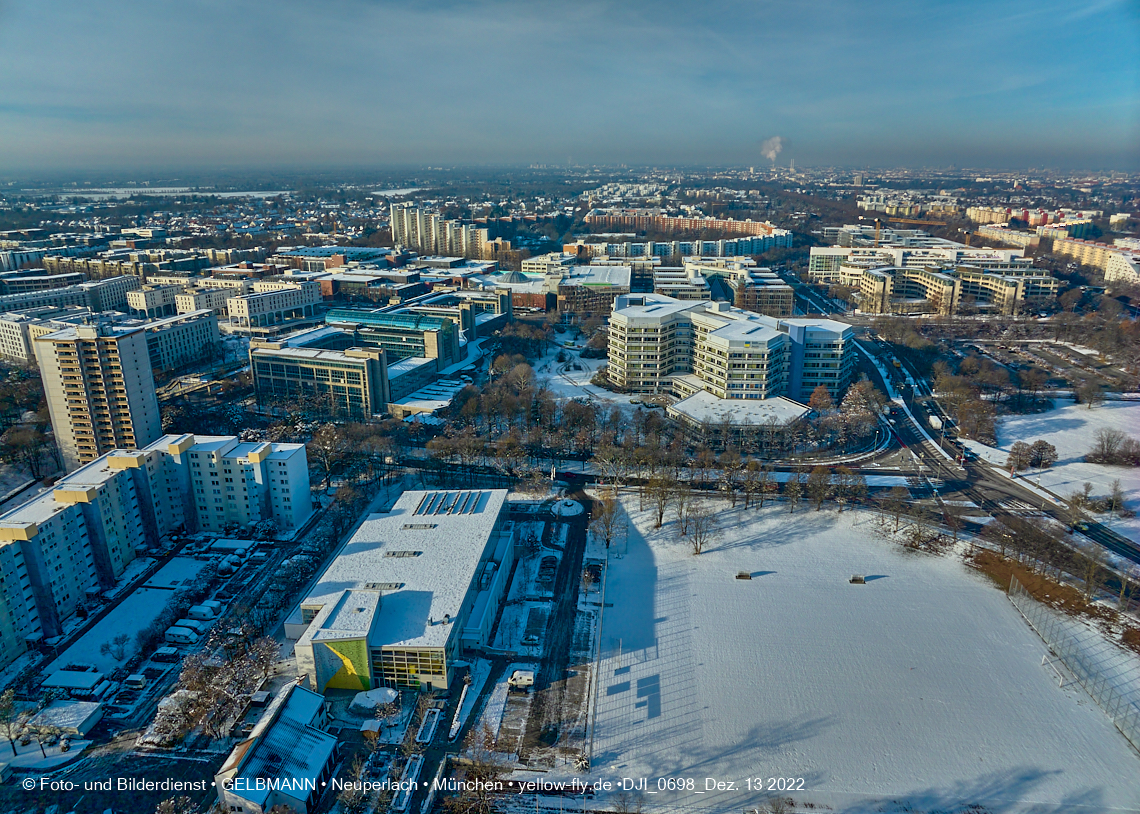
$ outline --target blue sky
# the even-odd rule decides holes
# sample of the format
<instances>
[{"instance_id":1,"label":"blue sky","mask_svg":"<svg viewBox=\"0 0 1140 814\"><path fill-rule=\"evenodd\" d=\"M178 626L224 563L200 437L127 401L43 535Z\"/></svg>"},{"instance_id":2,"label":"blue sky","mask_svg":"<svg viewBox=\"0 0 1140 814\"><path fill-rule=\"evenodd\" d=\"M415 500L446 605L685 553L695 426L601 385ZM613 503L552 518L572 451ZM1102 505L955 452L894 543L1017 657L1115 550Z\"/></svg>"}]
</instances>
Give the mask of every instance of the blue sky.
<instances>
[{"instance_id":1,"label":"blue sky","mask_svg":"<svg viewBox=\"0 0 1140 814\"><path fill-rule=\"evenodd\" d=\"M907 1L629 0L422 0L398 3L387 0L181 0L84 0L0 0L0 171L8 173L79 169L194 168L288 165L310 167L485 163L765 164L759 144L777 134L785 142L779 161L813 165L1140 168L1140 2L1133 0L942 2Z\"/></svg>"}]
</instances>

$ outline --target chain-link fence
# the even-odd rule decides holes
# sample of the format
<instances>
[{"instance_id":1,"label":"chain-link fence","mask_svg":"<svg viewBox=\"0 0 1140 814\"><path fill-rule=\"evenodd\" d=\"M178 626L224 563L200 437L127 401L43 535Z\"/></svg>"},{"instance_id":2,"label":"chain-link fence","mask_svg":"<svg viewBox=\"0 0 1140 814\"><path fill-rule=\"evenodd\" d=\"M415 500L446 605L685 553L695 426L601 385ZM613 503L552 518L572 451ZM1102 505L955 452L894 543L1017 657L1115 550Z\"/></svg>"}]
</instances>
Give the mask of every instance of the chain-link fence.
<instances>
[{"instance_id":1,"label":"chain-link fence","mask_svg":"<svg viewBox=\"0 0 1140 814\"><path fill-rule=\"evenodd\" d=\"M1086 653L1079 640L1066 627L1065 621L1046 607L1035 601L1016 578L1012 578L1007 597L1073 677L1111 718L1114 724L1135 748L1140 749L1140 705L1120 688L1120 676L1111 676Z\"/></svg>"}]
</instances>

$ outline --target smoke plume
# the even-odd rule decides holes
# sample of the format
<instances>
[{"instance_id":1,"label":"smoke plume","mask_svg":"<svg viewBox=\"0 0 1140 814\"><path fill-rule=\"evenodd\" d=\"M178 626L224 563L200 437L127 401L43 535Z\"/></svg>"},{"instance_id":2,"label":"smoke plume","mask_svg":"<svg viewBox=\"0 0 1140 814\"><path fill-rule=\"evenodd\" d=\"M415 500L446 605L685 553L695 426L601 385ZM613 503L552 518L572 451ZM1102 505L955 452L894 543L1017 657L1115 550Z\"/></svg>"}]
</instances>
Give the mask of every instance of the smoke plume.
<instances>
[{"instance_id":1,"label":"smoke plume","mask_svg":"<svg viewBox=\"0 0 1140 814\"><path fill-rule=\"evenodd\" d=\"M783 149L782 137L778 136L774 136L764 141L761 145L761 151L764 156L774 163L775 163L778 155Z\"/></svg>"}]
</instances>

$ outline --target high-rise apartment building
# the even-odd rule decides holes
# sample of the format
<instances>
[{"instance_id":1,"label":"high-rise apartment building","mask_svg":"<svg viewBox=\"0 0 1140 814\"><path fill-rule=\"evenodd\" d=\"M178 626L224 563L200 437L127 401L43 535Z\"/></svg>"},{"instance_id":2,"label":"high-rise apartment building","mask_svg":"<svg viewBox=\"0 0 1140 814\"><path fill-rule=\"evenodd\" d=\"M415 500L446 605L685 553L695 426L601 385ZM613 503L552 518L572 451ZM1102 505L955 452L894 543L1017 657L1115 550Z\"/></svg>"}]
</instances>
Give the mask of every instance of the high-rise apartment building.
<instances>
[{"instance_id":1,"label":"high-rise apartment building","mask_svg":"<svg viewBox=\"0 0 1140 814\"><path fill-rule=\"evenodd\" d=\"M233 436L166 435L141 449L117 449L84 465L58 481L52 489L0 514L0 670L47 638L60 635L80 608L121 581L138 548L155 545L175 530L224 532L232 523L243 527L270 520L286 533L303 527L313 514L305 449L303 444L244 442Z\"/></svg>"},{"instance_id":2,"label":"high-rise apartment building","mask_svg":"<svg viewBox=\"0 0 1140 814\"><path fill-rule=\"evenodd\" d=\"M490 253L489 229L446 219L439 214L426 212L408 204L391 204L390 223L393 242L399 246L405 246L423 254L442 255L481 259Z\"/></svg>"},{"instance_id":3,"label":"high-rise apartment building","mask_svg":"<svg viewBox=\"0 0 1140 814\"><path fill-rule=\"evenodd\" d=\"M116 448L139 448L152 442L161 436L161 420L155 389L146 331L140 327L122 327L103 322L68 328L38 337L34 343L54 433L68 472Z\"/></svg>"}]
</instances>

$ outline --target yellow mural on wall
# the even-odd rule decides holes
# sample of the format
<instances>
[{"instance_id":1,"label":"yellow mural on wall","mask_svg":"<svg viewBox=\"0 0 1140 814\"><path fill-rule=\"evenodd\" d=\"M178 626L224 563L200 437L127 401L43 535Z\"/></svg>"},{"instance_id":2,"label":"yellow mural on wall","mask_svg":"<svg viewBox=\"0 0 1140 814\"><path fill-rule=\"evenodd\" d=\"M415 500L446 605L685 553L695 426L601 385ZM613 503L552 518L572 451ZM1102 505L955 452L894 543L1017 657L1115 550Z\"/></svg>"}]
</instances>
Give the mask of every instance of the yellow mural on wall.
<instances>
[{"instance_id":1,"label":"yellow mural on wall","mask_svg":"<svg viewBox=\"0 0 1140 814\"><path fill-rule=\"evenodd\" d=\"M345 640L321 643L335 656L340 660L341 666L325 685L324 689L369 690L372 686L366 640Z\"/></svg>"}]
</instances>

